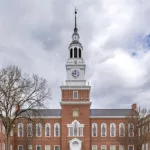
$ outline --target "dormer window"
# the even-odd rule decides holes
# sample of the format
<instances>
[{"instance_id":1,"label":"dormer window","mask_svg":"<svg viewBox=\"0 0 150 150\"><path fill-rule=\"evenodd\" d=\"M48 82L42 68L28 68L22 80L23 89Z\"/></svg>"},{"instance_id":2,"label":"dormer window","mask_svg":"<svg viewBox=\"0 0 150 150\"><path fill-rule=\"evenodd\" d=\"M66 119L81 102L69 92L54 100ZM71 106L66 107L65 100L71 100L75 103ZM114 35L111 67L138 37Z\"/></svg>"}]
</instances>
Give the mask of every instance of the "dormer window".
<instances>
[{"instance_id":1,"label":"dormer window","mask_svg":"<svg viewBox=\"0 0 150 150\"><path fill-rule=\"evenodd\" d=\"M78 99L78 91L73 91L73 99Z\"/></svg>"}]
</instances>

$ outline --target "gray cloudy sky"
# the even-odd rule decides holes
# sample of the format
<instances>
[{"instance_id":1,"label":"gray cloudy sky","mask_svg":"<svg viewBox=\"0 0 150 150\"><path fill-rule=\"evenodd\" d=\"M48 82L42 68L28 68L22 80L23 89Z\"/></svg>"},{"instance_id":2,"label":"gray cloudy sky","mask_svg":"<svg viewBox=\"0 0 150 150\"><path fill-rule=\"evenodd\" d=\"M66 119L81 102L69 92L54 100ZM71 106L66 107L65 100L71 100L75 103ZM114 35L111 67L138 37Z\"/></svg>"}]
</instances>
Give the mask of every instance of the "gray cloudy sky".
<instances>
[{"instance_id":1,"label":"gray cloudy sky","mask_svg":"<svg viewBox=\"0 0 150 150\"><path fill-rule=\"evenodd\" d=\"M11 1L7 0L0 0L0 68L15 64L21 68L24 72L37 74L47 79L50 87L52 88L52 100L48 101L49 108L60 108L59 102L60 100L60 86L66 77L65 66L66 61L69 55L68 50L68 45L70 44L74 26L74 7L78 7L78 17L77 19L79 32L84 49L84 58L87 64L86 79L91 83L91 94L92 108L130 108L132 103L136 103L142 107L147 107L150 103L150 31L150 0L66 0L15 0Z\"/></svg>"}]
</instances>

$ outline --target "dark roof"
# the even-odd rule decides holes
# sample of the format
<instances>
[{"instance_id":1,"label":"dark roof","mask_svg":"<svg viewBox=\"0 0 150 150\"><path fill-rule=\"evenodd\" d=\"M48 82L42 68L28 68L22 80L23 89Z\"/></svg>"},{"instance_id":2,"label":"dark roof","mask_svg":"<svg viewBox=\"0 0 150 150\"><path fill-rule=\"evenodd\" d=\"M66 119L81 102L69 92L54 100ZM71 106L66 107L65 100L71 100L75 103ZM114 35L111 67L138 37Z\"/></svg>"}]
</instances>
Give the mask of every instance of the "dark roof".
<instances>
[{"instance_id":1,"label":"dark roof","mask_svg":"<svg viewBox=\"0 0 150 150\"><path fill-rule=\"evenodd\" d=\"M137 115L137 112L131 109L91 109L90 111L90 115L93 116L126 116L132 113L133 115Z\"/></svg>"},{"instance_id":2,"label":"dark roof","mask_svg":"<svg viewBox=\"0 0 150 150\"><path fill-rule=\"evenodd\" d=\"M61 109L35 109L32 111L33 110L28 110L28 111L22 114L22 116L59 116L57 117L61 116Z\"/></svg>"},{"instance_id":3,"label":"dark roof","mask_svg":"<svg viewBox=\"0 0 150 150\"><path fill-rule=\"evenodd\" d=\"M70 45L71 46L73 44L79 44L82 48L82 44L77 40L75 40L71 42Z\"/></svg>"},{"instance_id":4,"label":"dark roof","mask_svg":"<svg viewBox=\"0 0 150 150\"><path fill-rule=\"evenodd\" d=\"M90 109L90 114L91 118L93 116L105 116L103 117L107 116L105 117L110 116L126 116L131 113L133 114L131 115L137 115L137 112L131 109ZM37 109L36 111L36 108L34 112L39 112L35 114L37 115L44 116L59 116L57 117L61 116L61 109ZM31 111L26 112L31 116L36 116L31 114L33 114L32 111Z\"/></svg>"}]
</instances>

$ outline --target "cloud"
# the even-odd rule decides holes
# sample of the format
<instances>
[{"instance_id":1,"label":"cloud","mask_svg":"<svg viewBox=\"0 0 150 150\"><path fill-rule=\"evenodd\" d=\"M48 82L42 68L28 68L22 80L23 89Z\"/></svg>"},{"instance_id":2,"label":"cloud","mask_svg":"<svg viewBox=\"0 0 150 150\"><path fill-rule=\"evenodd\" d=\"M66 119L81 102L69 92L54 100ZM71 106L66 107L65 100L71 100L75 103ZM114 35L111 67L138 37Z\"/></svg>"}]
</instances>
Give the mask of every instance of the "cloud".
<instances>
[{"instance_id":1,"label":"cloud","mask_svg":"<svg viewBox=\"0 0 150 150\"><path fill-rule=\"evenodd\" d=\"M92 87L91 92L92 108L130 108L130 105L135 102L144 107L150 104L149 100L150 80L149 76L150 68L149 62L150 58L149 45L150 26L149 28L150 21L149 17L150 11L150 2L146 0L113 0L115 1L107 0L97 0L93 1L89 0L77 1L45 0L46 1L37 0L15 1L11 2L7 0L0 0L0 66L1 68L11 64L19 65L24 72L38 74L47 79L49 84L52 89L52 100L47 104L51 108L60 108L59 103L61 99L61 95L59 87L66 78L65 64L69 56L68 49L68 45L70 44L74 26L74 17L73 10L75 6L78 8L78 16L77 20L79 32L84 49L83 56L87 65L86 75L87 81L90 81Z\"/></svg>"}]
</instances>

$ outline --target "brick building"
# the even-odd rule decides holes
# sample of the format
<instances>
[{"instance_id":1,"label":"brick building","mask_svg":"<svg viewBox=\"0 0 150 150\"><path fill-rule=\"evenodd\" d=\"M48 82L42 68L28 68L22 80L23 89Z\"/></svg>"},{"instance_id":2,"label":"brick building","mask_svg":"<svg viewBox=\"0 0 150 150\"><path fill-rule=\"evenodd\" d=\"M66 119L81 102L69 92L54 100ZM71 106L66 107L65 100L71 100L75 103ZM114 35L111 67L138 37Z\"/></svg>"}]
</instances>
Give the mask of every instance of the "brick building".
<instances>
[{"instance_id":1,"label":"brick building","mask_svg":"<svg viewBox=\"0 0 150 150\"><path fill-rule=\"evenodd\" d=\"M23 119L17 120L14 131L11 132L11 150L23 150L27 149L32 150L134 150L134 145L132 142L132 140L127 143L124 142L127 136L134 137L134 135L130 135L126 132L129 128L126 124L126 116L132 112L137 114L136 109L137 111L136 104L134 104L128 109L90 109L91 104L90 97L90 86L85 79L86 67L82 54L83 48L82 44L79 41L80 36L79 35L76 23L76 11L75 14L75 26L71 44L69 46L69 57L66 64L66 68L67 78L61 87L61 109L44 109L38 110L40 114L41 118L40 119L36 118L34 123L28 122ZM5 150L5 130L1 123L0 132L0 139L1 149ZM147 144L144 150L148 150L149 145Z\"/></svg>"}]
</instances>

